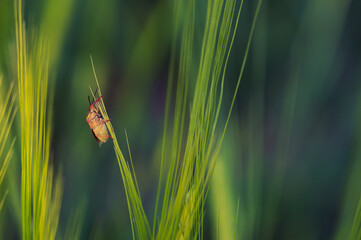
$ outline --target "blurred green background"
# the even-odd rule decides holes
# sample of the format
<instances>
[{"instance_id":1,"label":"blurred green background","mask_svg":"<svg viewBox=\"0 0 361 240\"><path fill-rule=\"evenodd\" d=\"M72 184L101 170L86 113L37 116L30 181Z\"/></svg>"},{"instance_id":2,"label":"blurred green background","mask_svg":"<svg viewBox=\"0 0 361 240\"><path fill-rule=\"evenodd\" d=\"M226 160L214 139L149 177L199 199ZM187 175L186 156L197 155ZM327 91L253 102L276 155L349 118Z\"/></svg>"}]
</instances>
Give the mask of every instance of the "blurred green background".
<instances>
[{"instance_id":1,"label":"blurred green background","mask_svg":"<svg viewBox=\"0 0 361 240\"><path fill-rule=\"evenodd\" d=\"M353 220L354 206L360 195L361 163L361 67L361 1L352 0L319 0L293 1L264 1L257 24L245 71L220 157L214 175L205 215L205 239L229 239L237 232L237 239L335 239ZM121 148L126 152L124 129L127 131L143 203L149 218L153 214L159 173L160 153L172 29L172 9L170 1L63 0L33 0L24 2L26 23L44 31L50 43L51 80L55 84L52 149L52 160L63 173L65 182L59 233L60 239L69 219L79 206L83 207L83 226L81 239L131 239L131 234L128 211L121 178L112 146L109 142L98 147L85 120L88 108L89 86L95 88L89 56L93 57L107 110L120 141ZM16 80L15 28L12 0L0 0L0 68L7 82ZM227 74L224 105L224 120L235 87L257 1L245 1ZM10 190L20 186L19 172L20 159L17 153L10 165L7 180L10 192L1 214L1 233L9 239L18 239L20 230L17 226L20 215L20 201L18 193ZM197 25L204 25L204 11L197 14ZM237 205L239 209L237 226L235 222ZM195 34L195 39L201 39L202 32ZM206 1L197 1L201 6Z\"/></svg>"}]
</instances>

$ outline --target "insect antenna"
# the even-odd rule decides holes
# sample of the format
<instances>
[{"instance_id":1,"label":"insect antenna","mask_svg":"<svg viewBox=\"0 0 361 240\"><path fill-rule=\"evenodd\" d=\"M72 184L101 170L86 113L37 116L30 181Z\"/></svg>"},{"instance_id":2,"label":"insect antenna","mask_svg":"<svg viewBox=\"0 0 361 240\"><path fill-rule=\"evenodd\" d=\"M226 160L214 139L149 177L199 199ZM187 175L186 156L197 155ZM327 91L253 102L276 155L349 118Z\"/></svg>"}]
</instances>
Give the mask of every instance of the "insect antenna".
<instances>
[{"instance_id":1,"label":"insect antenna","mask_svg":"<svg viewBox=\"0 0 361 240\"><path fill-rule=\"evenodd\" d=\"M94 93L94 97L95 97L96 97L98 89L98 87L97 87ZM94 102L96 99L94 98Z\"/></svg>"},{"instance_id":2,"label":"insect antenna","mask_svg":"<svg viewBox=\"0 0 361 240\"><path fill-rule=\"evenodd\" d=\"M96 101L96 97L95 99L97 93L98 87L97 87L95 91L93 97L92 95L93 101L90 101L90 97L88 96L89 105L94 105L92 104Z\"/></svg>"}]
</instances>

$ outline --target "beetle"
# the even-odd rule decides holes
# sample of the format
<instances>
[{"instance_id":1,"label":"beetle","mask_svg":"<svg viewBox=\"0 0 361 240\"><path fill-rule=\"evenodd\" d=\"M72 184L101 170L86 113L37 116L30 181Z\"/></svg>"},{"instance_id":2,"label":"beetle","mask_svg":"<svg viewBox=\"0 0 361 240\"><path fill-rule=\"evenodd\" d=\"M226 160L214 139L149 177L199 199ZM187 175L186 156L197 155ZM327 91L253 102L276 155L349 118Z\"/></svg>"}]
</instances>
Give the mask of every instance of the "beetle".
<instances>
[{"instance_id":1,"label":"beetle","mask_svg":"<svg viewBox=\"0 0 361 240\"><path fill-rule=\"evenodd\" d=\"M101 96L93 103L90 102L90 98L88 97L89 104L90 104L86 120L89 125L93 135L96 141L97 141L100 147L102 143L105 143L108 139L108 138L112 139L112 138L109 134L107 128L105 124L106 122L110 121L110 119L106 120L104 120L102 116L99 113L99 111L96 105L100 100L103 97Z\"/></svg>"}]
</instances>

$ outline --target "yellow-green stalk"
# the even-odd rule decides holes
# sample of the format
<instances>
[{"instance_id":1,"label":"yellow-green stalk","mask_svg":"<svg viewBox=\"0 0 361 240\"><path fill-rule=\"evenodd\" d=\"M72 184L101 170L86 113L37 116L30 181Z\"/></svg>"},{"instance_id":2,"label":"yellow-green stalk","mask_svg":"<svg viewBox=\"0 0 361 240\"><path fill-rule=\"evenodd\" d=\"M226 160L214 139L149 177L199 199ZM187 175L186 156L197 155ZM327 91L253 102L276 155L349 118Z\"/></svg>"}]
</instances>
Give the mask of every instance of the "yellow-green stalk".
<instances>
[{"instance_id":1,"label":"yellow-green stalk","mask_svg":"<svg viewBox=\"0 0 361 240\"><path fill-rule=\"evenodd\" d=\"M15 96L13 96L13 89L14 83L11 84L8 90L7 88L7 93L5 99L0 98L0 157L0 162L1 166L0 171L0 186L1 186L4 178L11 159L13 154L13 148L15 141L15 137L10 146L7 145L12 125L17 109L14 109ZM7 189L2 197L0 195L0 210L1 210L8 192ZM4 96L1 94L4 93L4 88L2 75L0 75L0 96Z\"/></svg>"},{"instance_id":2,"label":"yellow-green stalk","mask_svg":"<svg viewBox=\"0 0 361 240\"><path fill-rule=\"evenodd\" d=\"M50 155L51 117L51 112L52 106L48 104L51 100L48 96L49 87L48 72L48 61L49 55L45 40L41 36L39 32L31 32L31 38L28 38L23 17L21 0L16 0L15 5L16 39L17 53L17 61L19 104L21 128L21 196L22 218L22 239L43 239L50 240L55 239L59 218L63 188L62 179L59 175L55 178L53 168L49 162Z\"/></svg>"},{"instance_id":3,"label":"yellow-green stalk","mask_svg":"<svg viewBox=\"0 0 361 240\"><path fill-rule=\"evenodd\" d=\"M195 1L189 0L187 1L176 1L176 10L174 15L180 18L175 20L177 27L180 22L181 42L181 48L177 79L178 83L174 112L175 111L172 137L163 142L162 167L165 161L169 162L169 167L166 178L162 210L158 226L157 239L172 239L180 237L175 230L183 220L187 203L187 197L189 191L193 191L192 204L192 222L187 225L192 227L190 234L180 236L185 239L194 238L202 238L203 220L203 210L214 168L227 126L241 79L247 57L255 23L262 1L258 2L256 13L252 25L237 84L225 124L219 137L216 132L223 94L223 87L229 57L233 43L243 2L241 2L238 11L236 11L236 1L230 0L221 0L207 1L205 10L207 10L204 31L199 59L193 53L194 24L197 13L195 9ZM193 81L195 81L195 90L192 96L189 121L185 122L189 98L187 90ZM195 76L191 74L191 66L198 66L198 70ZM187 134L185 143L181 141L183 132Z\"/></svg>"},{"instance_id":4,"label":"yellow-green stalk","mask_svg":"<svg viewBox=\"0 0 361 240\"><path fill-rule=\"evenodd\" d=\"M179 223L178 232L177 230L176 239L180 240L189 239L192 231L196 215L195 214L196 209L194 208L197 206L195 200L195 193L193 188L191 188L187 194L185 203L183 207Z\"/></svg>"},{"instance_id":5,"label":"yellow-green stalk","mask_svg":"<svg viewBox=\"0 0 361 240\"><path fill-rule=\"evenodd\" d=\"M106 124L113 141L114 149L123 181L126 196L127 200L132 230L133 238L136 239L149 239L151 234L149 225L142 203L140 193L138 187L134 170L131 157L130 159L131 167L130 168L123 155L120 149L116 135L110 120ZM109 119L104 103L103 98L100 99L98 106L101 113L105 121ZM96 81L99 95L102 96L102 93L100 88L92 58L91 59L94 76ZM90 89L94 98L95 98L93 91ZM129 143L128 146L129 149Z\"/></svg>"}]
</instances>

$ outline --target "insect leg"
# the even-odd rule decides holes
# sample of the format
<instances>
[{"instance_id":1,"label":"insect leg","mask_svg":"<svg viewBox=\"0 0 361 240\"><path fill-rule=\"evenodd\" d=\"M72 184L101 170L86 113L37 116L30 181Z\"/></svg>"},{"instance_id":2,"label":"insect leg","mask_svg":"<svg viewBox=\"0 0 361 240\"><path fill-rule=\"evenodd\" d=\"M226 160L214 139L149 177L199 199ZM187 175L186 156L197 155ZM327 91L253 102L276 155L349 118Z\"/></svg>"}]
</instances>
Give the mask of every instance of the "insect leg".
<instances>
[{"instance_id":1,"label":"insect leg","mask_svg":"<svg viewBox=\"0 0 361 240\"><path fill-rule=\"evenodd\" d=\"M92 106L98 102L99 102L102 97L101 95L91 106Z\"/></svg>"},{"instance_id":2,"label":"insect leg","mask_svg":"<svg viewBox=\"0 0 361 240\"><path fill-rule=\"evenodd\" d=\"M110 121L112 119L110 119L103 121L102 124L103 124Z\"/></svg>"}]
</instances>

